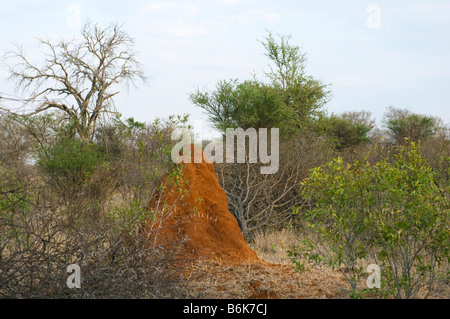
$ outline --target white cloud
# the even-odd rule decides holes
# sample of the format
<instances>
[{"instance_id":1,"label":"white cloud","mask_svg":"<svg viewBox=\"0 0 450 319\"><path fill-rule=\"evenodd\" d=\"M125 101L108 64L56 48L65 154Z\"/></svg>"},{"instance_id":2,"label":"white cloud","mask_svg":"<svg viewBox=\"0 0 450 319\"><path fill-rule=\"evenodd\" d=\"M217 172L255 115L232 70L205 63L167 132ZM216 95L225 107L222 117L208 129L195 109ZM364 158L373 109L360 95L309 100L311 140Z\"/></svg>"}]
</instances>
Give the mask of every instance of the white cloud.
<instances>
[{"instance_id":1,"label":"white cloud","mask_svg":"<svg viewBox=\"0 0 450 319\"><path fill-rule=\"evenodd\" d=\"M449 10L450 8L450 3L429 3L425 4L417 5L415 8L418 10L422 11L437 10L441 10L445 9Z\"/></svg>"},{"instance_id":2,"label":"white cloud","mask_svg":"<svg viewBox=\"0 0 450 319\"><path fill-rule=\"evenodd\" d=\"M278 13L272 12L268 12L264 10L251 10L250 12L256 16L259 19L263 21L268 23L272 23L280 21L282 17L282 15Z\"/></svg>"},{"instance_id":3,"label":"white cloud","mask_svg":"<svg viewBox=\"0 0 450 319\"><path fill-rule=\"evenodd\" d=\"M138 14L134 15L131 19L139 28L147 33L156 34L160 36L181 37L188 37L198 35L204 35L209 33L209 27L207 21L198 18L198 14L201 9L198 4L187 2L156 1L145 5L140 9Z\"/></svg>"},{"instance_id":4,"label":"white cloud","mask_svg":"<svg viewBox=\"0 0 450 319\"><path fill-rule=\"evenodd\" d=\"M157 11L165 10L169 10L175 8L177 5L173 3L169 2L154 2L146 5L141 11L141 12L146 13Z\"/></svg>"},{"instance_id":5,"label":"white cloud","mask_svg":"<svg viewBox=\"0 0 450 319\"><path fill-rule=\"evenodd\" d=\"M236 23L243 24L251 24L251 18L249 15L241 14L235 14L231 15L221 15L220 18L222 21L224 25L232 24Z\"/></svg>"},{"instance_id":6,"label":"white cloud","mask_svg":"<svg viewBox=\"0 0 450 319\"><path fill-rule=\"evenodd\" d=\"M247 2L247 0L219 0L220 3L229 4L227 5L241 4Z\"/></svg>"},{"instance_id":7,"label":"white cloud","mask_svg":"<svg viewBox=\"0 0 450 319\"><path fill-rule=\"evenodd\" d=\"M229 15L225 14L218 14L217 16L216 14L214 21L210 22L216 26L218 31L225 32L229 32L229 28L233 26L242 25L249 25L253 23L254 18L248 15L244 14L233 14Z\"/></svg>"},{"instance_id":8,"label":"white cloud","mask_svg":"<svg viewBox=\"0 0 450 319\"><path fill-rule=\"evenodd\" d=\"M369 76L353 75L343 75L341 76L335 76L330 78L332 85L338 87L347 87L358 88L369 87L378 84L382 82L379 78Z\"/></svg>"},{"instance_id":9,"label":"white cloud","mask_svg":"<svg viewBox=\"0 0 450 319\"><path fill-rule=\"evenodd\" d=\"M244 70L248 70L249 74L255 67L255 64L252 63L242 58L240 60L232 58L221 58L219 57L205 62L212 66L217 66L226 67Z\"/></svg>"},{"instance_id":10,"label":"white cloud","mask_svg":"<svg viewBox=\"0 0 450 319\"><path fill-rule=\"evenodd\" d=\"M147 4L140 10L141 14L146 14L156 12L160 13L162 12L166 12L176 10L180 10L185 14L192 15L196 14L199 10L199 8L197 4L189 3L191 2L181 4L177 3L170 2L164 1L166 2L152 2L148 4Z\"/></svg>"},{"instance_id":11,"label":"white cloud","mask_svg":"<svg viewBox=\"0 0 450 319\"><path fill-rule=\"evenodd\" d=\"M149 19L142 17L134 19L135 26L147 35L145 36L170 37L186 37L207 35L214 31L212 25L206 21L200 21L179 16L163 19ZM168 39L166 38L166 41L172 41Z\"/></svg>"},{"instance_id":12,"label":"white cloud","mask_svg":"<svg viewBox=\"0 0 450 319\"><path fill-rule=\"evenodd\" d=\"M165 31L166 31L168 35L172 36L181 37L188 37L196 35L204 35L208 33L208 30L204 27L197 25L196 24L191 22L187 22L183 20L179 20L175 22L177 23L169 24L165 27Z\"/></svg>"},{"instance_id":13,"label":"white cloud","mask_svg":"<svg viewBox=\"0 0 450 319\"><path fill-rule=\"evenodd\" d=\"M403 15L412 17L412 19L424 19L425 21L429 21L434 23L439 22L447 24L450 22L450 3L445 3L441 2L437 3L429 2L431 3L424 3L419 5L415 5L410 7L411 13L405 12L409 9L407 7L403 10L399 8L400 14L402 10L403 11Z\"/></svg>"},{"instance_id":14,"label":"white cloud","mask_svg":"<svg viewBox=\"0 0 450 319\"><path fill-rule=\"evenodd\" d=\"M236 24L250 25L261 21L265 23L274 23L279 21L282 19L282 15L278 13L270 12L263 10L249 10L245 14L239 13L227 15L220 14L217 17L216 23L225 26Z\"/></svg>"}]
</instances>

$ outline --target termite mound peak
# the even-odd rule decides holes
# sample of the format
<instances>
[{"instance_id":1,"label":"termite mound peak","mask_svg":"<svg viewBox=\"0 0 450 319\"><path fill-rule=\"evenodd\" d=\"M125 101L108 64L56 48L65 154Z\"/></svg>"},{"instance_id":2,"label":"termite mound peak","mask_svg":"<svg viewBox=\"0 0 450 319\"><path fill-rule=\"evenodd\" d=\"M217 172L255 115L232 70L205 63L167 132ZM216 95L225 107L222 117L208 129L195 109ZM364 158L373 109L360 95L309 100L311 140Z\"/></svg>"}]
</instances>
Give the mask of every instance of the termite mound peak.
<instances>
[{"instance_id":1,"label":"termite mound peak","mask_svg":"<svg viewBox=\"0 0 450 319\"><path fill-rule=\"evenodd\" d=\"M153 229L158 229L158 236L153 242L157 245L168 245L179 241L183 238L187 239L179 253L179 258L187 260L214 260L226 264L261 262L245 240L241 232L236 219L229 211L226 193L219 183L212 162L206 160L201 148L191 143L191 159L190 163L175 164L181 167L177 182L173 182L173 176L166 175L162 179L162 186L150 202L149 209L153 211L164 210L171 212L163 217L153 221L149 227ZM200 163L194 163L194 157L202 159Z\"/></svg>"}]
</instances>

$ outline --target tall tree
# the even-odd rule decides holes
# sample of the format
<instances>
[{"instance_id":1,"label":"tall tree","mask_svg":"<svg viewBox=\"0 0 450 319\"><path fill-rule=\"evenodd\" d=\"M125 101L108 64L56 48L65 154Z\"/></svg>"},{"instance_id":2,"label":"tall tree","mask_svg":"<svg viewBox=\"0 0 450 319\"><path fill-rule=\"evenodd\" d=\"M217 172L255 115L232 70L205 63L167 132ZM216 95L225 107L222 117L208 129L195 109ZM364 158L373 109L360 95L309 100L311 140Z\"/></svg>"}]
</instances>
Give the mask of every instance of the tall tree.
<instances>
[{"instance_id":1,"label":"tall tree","mask_svg":"<svg viewBox=\"0 0 450 319\"><path fill-rule=\"evenodd\" d=\"M311 76L307 75L305 69L306 57L299 46L291 45L288 36L279 36L279 41L270 32L262 43L265 50L265 54L271 62L270 70L264 74L271 80L267 83L256 79L240 82L236 80L219 81L215 91L210 92L198 90L190 95L190 100L196 105L202 108L208 115L210 120L216 128L222 131L229 127L279 127L283 132L283 127L294 128L305 125L309 120L314 119L321 114L321 107L328 101L329 93L328 86Z\"/></svg>"},{"instance_id":2,"label":"tall tree","mask_svg":"<svg viewBox=\"0 0 450 319\"><path fill-rule=\"evenodd\" d=\"M219 81L216 86L216 90L212 92L202 91L198 90L190 95L191 102L200 107L208 114L209 119L216 129L224 133L227 128L233 128L240 127L246 129L251 127L258 128L270 128L275 127L282 128L287 123L286 118L289 118L290 112L286 107L282 97L277 89L272 86L256 80L246 81L240 83L236 80L231 80L227 81Z\"/></svg>"},{"instance_id":3,"label":"tall tree","mask_svg":"<svg viewBox=\"0 0 450 319\"><path fill-rule=\"evenodd\" d=\"M293 111L297 118L297 120L303 124L309 118L314 117L324 104L328 102L330 96L330 92L327 85L311 76L306 73L306 64L307 58L301 47L290 43L291 36L278 35L278 40L270 31L261 43L266 50L265 54L270 60L270 71L264 74L271 80L273 85L279 88L287 106Z\"/></svg>"},{"instance_id":4,"label":"tall tree","mask_svg":"<svg viewBox=\"0 0 450 319\"><path fill-rule=\"evenodd\" d=\"M134 40L115 23L104 29L88 21L81 30L81 39L68 41L64 39L56 41L43 38L38 39L44 55L43 63L39 65L33 63L24 53L21 47L17 46L16 50L8 53L6 58L14 60L14 64L9 67L10 78L17 81L17 90L21 91L29 97L24 99L27 105L32 105L32 110L24 113L31 115L53 109L62 110L74 124L78 134L85 143L93 138L99 118L115 112L114 97L119 94L118 85L134 85L136 80L146 80L145 76L140 63L136 59L136 54L134 50ZM5 110L15 113L10 109Z\"/></svg>"}]
</instances>

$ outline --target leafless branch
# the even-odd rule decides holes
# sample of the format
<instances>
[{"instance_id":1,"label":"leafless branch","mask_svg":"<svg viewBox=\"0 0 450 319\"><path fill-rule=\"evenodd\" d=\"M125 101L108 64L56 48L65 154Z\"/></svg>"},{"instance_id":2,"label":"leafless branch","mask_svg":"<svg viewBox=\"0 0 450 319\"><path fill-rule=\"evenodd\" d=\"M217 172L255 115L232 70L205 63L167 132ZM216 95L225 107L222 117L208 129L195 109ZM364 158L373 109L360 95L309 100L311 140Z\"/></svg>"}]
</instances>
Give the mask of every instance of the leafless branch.
<instances>
[{"instance_id":1,"label":"leafless branch","mask_svg":"<svg viewBox=\"0 0 450 319\"><path fill-rule=\"evenodd\" d=\"M116 24L104 29L94 24L88 23L81 30L81 40L64 40L54 41L44 38L38 38L44 56L42 65L35 64L25 54L22 48L16 44L16 50L7 53L6 58L15 62L9 69L10 79L16 81L18 91L28 96L23 102L33 105L33 111L26 113L30 115L53 109L61 110L78 123L77 128L78 133L83 140L87 141L93 138L96 125L100 115L115 112L115 108L113 98L119 93L118 86L123 84L127 87L135 84L137 80L146 80L141 64L136 59L133 39ZM1 110L13 112L5 107Z\"/></svg>"}]
</instances>

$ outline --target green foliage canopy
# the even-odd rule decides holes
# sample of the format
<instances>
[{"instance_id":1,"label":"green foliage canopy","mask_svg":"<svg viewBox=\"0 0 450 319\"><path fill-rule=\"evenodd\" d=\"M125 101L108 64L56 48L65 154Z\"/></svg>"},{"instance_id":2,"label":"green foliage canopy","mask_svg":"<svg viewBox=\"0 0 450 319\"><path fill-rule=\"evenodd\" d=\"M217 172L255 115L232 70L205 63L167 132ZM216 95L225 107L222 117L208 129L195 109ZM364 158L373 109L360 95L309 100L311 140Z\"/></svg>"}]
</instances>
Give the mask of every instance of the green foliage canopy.
<instances>
[{"instance_id":1,"label":"green foliage canopy","mask_svg":"<svg viewBox=\"0 0 450 319\"><path fill-rule=\"evenodd\" d=\"M270 67L270 72L265 73L271 82L266 83L256 79L239 82L237 79L217 82L215 91L210 92L198 89L190 95L190 100L207 113L214 127L223 132L228 128L237 127L246 128L250 127L259 128L263 127L268 128L274 127L283 128L295 128L306 124L309 120L314 119L320 114L320 108L327 102L329 95L328 87L305 73L305 65L306 59L299 46L289 44L289 37L279 36L280 42L270 33L262 43L266 51L266 55L274 65Z\"/></svg>"}]
</instances>

